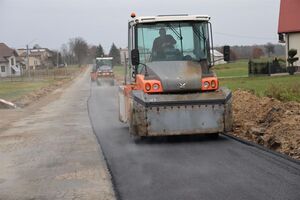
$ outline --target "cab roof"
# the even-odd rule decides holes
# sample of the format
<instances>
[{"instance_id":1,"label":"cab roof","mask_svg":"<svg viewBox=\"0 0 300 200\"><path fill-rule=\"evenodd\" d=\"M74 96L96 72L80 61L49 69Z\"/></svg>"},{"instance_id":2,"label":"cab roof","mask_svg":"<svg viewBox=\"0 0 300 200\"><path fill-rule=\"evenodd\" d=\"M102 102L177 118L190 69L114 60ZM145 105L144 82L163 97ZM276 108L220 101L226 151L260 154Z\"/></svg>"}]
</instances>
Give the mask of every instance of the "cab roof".
<instances>
[{"instance_id":1,"label":"cab roof","mask_svg":"<svg viewBox=\"0 0 300 200\"><path fill-rule=\"evenodd\" d=\"M130 21L131 24L146 23L164 22L171 21L209 21L210 19L211 18L207 15L191 15L184 14L180 15L167 15L149 16L143 16L132 18L134 19Z\"/></svg>"}]
</instances>

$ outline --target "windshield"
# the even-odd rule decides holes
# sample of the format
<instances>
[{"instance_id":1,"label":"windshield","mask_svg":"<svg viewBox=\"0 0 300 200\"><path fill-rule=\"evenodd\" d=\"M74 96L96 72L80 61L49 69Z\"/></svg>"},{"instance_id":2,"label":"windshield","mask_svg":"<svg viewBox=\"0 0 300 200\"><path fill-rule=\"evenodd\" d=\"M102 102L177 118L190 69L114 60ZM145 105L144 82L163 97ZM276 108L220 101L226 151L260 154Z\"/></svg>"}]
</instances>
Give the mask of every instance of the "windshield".
<instances>
[{"instance_id":1,"label":"windshield","mask_svg":"<svg viewBox=\"0 0 300 200\"><path fill-rule=\"evenodd\" d=\"M140 54L140 60L142 63L146 63L154 61L186 60L190 60L199 61L203 59L207 59L208 45L208 29L207 22L163 22L165 23L145 24L139 24L137 33L138 39L137 41Z\"/></svg>"},{"instance_id":2,"label":"windshield","mask_svg":"<svg viewBox=\"0 0 300 200\"><path fill-rule=\"evenodd\" d=\"M101 66L112 66L112 60L104 59L106 60L103 59L99 60L101 59L97 59L96 62L97 67L99 68Z\"/></svg>"},{"instance_id":3,"label":"windshield","mask_svg":"<svg viewBox=\"0 0 300 200\"><path fill-rule=\"evenodd\" d=\"M99 71L107 71L112 70L111 66L110 66L104 65L106 66L101 66L99 67Z\"/></svg>"}]
</instances>

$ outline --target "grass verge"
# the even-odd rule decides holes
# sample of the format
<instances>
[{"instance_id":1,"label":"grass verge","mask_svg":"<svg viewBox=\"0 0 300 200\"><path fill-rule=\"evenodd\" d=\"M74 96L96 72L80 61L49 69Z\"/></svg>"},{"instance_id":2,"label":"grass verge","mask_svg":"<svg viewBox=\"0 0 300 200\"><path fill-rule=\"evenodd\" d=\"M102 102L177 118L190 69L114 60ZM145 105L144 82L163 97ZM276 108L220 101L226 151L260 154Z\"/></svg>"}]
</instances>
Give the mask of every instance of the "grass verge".
<instances>
[{"instance_id":1,"label":"grass verge","mask_svg":"<svg viewBox=\"0 0 300 200\"><path fill-rule=\"evenodd\" d=\"M22 77L4 78L0 79L0 98L10 101L14 101L21 98L26 95L44 88L55 86L59 86L66 81L70 80L80 73L81 73L87 68L85 67L78 68L80 67L72 65L67 68L56 68L47 70L47 69L38 70L32 71L30 79L27 75Z\"/></svg>"},{"instance_id":2,"label":"grass verge","mask_svg":"<svg viewBox=\"0 0 300 200\"><path fill-rule=\"evenodd\" d=\"M295 101L300 102L300 75L295 75L291 76L280 76L272 77L266 76L260 77L240 78L220 79L220 85L225 86L229 88L233 91L239 89L250 91L258 96L266 96L275 98L282 101Z\"/></svg>"},{"instance_id":3,"label":"grass verge","mask_svg":"<svg viewBox=\"0 0 300 200\"><path fill-rule=\"evenodd\" d=\"M215 73L216 73L218 77L244 77L248 76L248 60L241 60L234 62L215 66L212 68Z\"/></svg>"},{"instance_id":4,"label":"grass verge","mask_svg":"<svg viewBox=\"0 0 300 200\"><path fill-rule=\"evenodd\" d=\"M50 80L37 81L31 82L7 82L9 81L4 82L0 82L0 98L10 101L13 101L25 95L41 88L46 87L54 83L56 81L52 79L53 80L48 79Z\"/></svg>"},{"instance_id":5,"label":"grass verge","mask_svg":"<svg viewBox=\"0 0 300 200\"><path fill-rule=\"evenodd\" d=\"M123 66L114 66L113 70L115 74L116 75L122 77L124 76L125 71L125 67Z\"/></svg>"}]
</instances>

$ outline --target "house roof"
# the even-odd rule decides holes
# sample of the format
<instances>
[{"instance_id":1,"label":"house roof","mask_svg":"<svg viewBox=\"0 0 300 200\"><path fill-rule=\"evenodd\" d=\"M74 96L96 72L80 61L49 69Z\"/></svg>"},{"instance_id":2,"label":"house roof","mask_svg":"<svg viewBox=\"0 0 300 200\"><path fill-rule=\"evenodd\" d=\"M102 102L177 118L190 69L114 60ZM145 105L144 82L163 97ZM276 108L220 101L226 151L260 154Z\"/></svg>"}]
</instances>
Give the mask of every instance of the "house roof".
<instances>
[{"instance_id":1,"label":"house roof","mask_svg":"<svg viewBox=\"0 0 300 200\"><path fill-rule=\"evenodd\" d=\"M17 52L13 49L9 48L5 43L0 43L0 61L1 63L5 63L9 61L8 60L7 58L14 55L15 56L17 56Z\"/></svg>"},{"instance_id":2,"label":"house roof","mask_svg":"<svg viewBox=\"0 0 300 200\"><path fill-rule=\"evenodd\" d=\"M279 21L278 29L278 33L285 33L296 32L300 32L300 14L299 9L300 11L300 1L298 0L281 0L280 8Z\"/></svg>"},{"instance_id":3,"label":"house roof","mask_svg":"<svg viewBox=\"0 0 300 200\"><path fill-rule=\"evenodd\" d=\"M17 54L15 50L10 48L4 43L0 43L0 57L9 57Z\"/></svg>"}]
</instances>

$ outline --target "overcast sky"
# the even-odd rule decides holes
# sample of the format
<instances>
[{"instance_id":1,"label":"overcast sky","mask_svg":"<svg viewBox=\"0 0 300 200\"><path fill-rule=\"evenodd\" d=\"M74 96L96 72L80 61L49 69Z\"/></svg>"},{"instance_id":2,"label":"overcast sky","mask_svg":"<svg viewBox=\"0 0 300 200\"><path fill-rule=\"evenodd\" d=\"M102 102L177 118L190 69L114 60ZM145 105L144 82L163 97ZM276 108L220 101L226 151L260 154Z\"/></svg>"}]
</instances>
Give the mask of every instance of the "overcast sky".
<instances>
[{"instance_id":1,"label":"overcast sky","mask_svg":"<svg viewBox=\"0 0 300 200\"><path fill-rule=\"evenodd\" d=\"M107 51L113 41L119 47L127 47L127 23L133 10L138 15L180 14L178 13L197 14L205 14L211 16L214 35L214 41L216 45L222 45L226 44L233 45L258 44L263 44L268 42L277 43L277 31L280 0L0 0L0 42L4 42L8 45L15 48L20 48L31 42L31 46L35 44L52 49L58 49L71 38L79 36L83 38L90 44L102 44Z\"/></svg>"}]
</instances>

